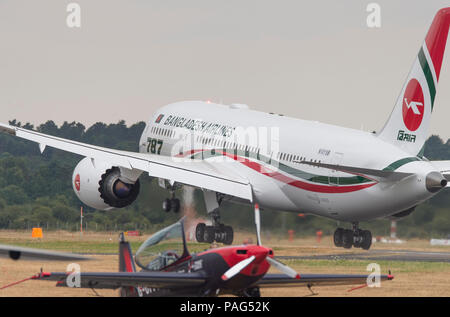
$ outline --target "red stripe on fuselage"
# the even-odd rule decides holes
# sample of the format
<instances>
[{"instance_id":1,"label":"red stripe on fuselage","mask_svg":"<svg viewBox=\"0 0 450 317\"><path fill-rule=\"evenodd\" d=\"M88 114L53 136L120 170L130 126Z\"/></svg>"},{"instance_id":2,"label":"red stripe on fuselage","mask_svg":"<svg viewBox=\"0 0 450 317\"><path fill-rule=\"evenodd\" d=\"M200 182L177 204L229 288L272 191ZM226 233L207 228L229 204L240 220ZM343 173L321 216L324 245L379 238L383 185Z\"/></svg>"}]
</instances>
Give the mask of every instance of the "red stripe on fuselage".
<instances>
[{"instance_id":1,"label":"red stripe on fuselage","mask_svg":"<svg viewBox=\"0 0 450 317\"><path fill-rule=\"evenodd\" d=\"M292 186L309 191L315 192L326 193L344 193L356 191L370 187L376 184L374 183L364 184L360 185L340 186L332 186L313 184L294 179L287 176L281 173L267 168L263 166L258 163L251 161L245 158L244 161L240 161L241 163L254 170L262 174ZM232 157L228 153L227 156Z\"/></svg>"},{"instance_id":2,"label":"red stripe on fuselage","mask_svg":"<svg viewBox=\"0 0 450 317\"><path fill-rule=\"evenodd\" d=\"M378 183L372 183L356 185L335 186L333 185L322 185L309 183L294 179L279 172L266 167L258 163L236 155L232 154L219 150L215 150L216 152L233 159L234 160L241 163L250 168L264 175L275 179L279 181L298 188L309 191L313 192L326 193L345 193L357 191L371 187ZM191 150L184 153L184 155L188 155L199 152L205 150Z\"/></svg>"}]
</instances>

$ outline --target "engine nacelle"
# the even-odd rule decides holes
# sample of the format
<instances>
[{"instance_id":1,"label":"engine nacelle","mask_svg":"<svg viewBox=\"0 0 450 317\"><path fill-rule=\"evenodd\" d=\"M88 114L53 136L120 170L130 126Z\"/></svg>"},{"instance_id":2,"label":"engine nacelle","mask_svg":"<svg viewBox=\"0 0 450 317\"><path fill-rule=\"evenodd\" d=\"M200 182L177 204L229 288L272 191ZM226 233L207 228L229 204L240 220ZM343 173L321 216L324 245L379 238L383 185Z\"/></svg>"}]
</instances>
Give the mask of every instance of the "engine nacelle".
<instances>
[{"instance_id":1,"label":"engine nacelle","mask_svg":"<svg viewBox=\"0 0 450 317\"><path fill-rule=\"evenodd\" d=\"M80 200L87 205L93 208L101 210L106 210L114 208L122 208L128 206L135 201L139 193L140 185L138 178L140 174L136 174L131 177L125 177L119 167L115 167L103 162L96 160L94 161L88 158L85 158L79 162L74 171L72 182L74 191Z\"/></svg>"}]
</instances>

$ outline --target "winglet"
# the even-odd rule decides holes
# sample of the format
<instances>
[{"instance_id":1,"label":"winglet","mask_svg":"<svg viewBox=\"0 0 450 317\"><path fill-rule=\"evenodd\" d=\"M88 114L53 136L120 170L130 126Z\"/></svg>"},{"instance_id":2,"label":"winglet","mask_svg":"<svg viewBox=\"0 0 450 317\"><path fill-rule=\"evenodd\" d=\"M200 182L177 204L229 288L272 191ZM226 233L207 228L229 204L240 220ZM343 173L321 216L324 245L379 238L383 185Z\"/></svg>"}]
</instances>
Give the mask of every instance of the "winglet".
<instances>
[{"instance_id":1,"label":"winglet","mask_svg":"<svg viewBox=\"0 0 450 317\"><path fill-rule=\"evenodd\" d=\"M6 133L14 136L16 135L16 129L13 127L9 125L7 125L0 123L0 132Z\"/></svg>"}]
</instances>

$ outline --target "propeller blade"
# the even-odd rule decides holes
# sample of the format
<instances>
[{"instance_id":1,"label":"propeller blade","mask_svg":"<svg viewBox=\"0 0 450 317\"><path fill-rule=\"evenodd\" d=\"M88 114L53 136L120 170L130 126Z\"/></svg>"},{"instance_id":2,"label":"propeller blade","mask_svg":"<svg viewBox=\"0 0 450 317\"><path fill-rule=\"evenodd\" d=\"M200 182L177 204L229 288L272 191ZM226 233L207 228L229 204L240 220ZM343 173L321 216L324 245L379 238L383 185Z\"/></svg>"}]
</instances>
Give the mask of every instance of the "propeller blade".
<instances>
[{"instance_id":1,"label":"propeller blade","mask_svg":"<svg viewBox=\"0 0 450 317\"><path fill-rule=\"evenodd\" d=\"M239 262L232 267L223 274L221 278L222 278L223 281L227 281L228 280L236 275L244 269L251 263L255 260L255 256L252 256Z\"/></svg>"},{"instance_id":2,"label":"propeller blade","mask_svg":"<svg viewBox=\"0 0 450 317\"><path fill-rule=\"evenodd\" d=\"M296 271L284 264L272 258L266 256L266 260L277 269L290 277L298 279L300 278L300 276ZM261 247L260 225L260 214L259 205L256 203L254 207L255 217L255 221L257 236L257 245ZM235 265L236 266L245 261L245 260ZM231 271L234 267L227 271L227 274L230 270ZM242 270L241 268L239 271ZM226 272L224 275L225 276ZM223 280L223 275L222 278Z\"/></svg>"},{"instance_id":3,"label":"propeller blade","mask_svg":"<svg viewBox=\"0 0 450 317\"><path fill-rule=\"evenodd\" d=\"M255 221L257 237L257 245L260 246L261 246L260 226L260 214L259 205L257 204L256 203L254 208L255 212Z\"/></svg>"},{"instance_id":4,"label":"propeller blade","mask_svg":"<svg viewBox=\"0 0 450 317\"><path fill-rule=\"evenodd\" d=\"M267 256L266 260L277 269L281 272L287 275L292 278L299 279L300 279L300 275L294 270L286 265L272 258L268 257Z\"/></svg>"}]
</instances>

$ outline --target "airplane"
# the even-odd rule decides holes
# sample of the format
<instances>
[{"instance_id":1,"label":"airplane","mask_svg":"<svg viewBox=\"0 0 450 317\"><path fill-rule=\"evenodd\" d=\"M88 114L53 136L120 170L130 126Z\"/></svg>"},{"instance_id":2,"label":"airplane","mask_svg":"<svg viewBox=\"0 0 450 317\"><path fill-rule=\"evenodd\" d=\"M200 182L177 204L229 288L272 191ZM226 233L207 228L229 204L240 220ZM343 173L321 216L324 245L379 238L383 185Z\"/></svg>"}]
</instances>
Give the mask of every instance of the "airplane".
<instances>
[{"instance_id":1,"label":"airplane","mask_svg":"<svg viewBox=\"0 0 450 317\"><path fill-rule=\"evenodd\" d=\"M367 275L315 274L299 274L291 268L275 259L273 250L262 245L260 235L259 207L255 206L255 219L257 231L257 245L228 246L207 250L191 255L188 250L184 226L184 217L176 223L157 232L147 239L139 248L133 260L133 254L129 243L125 241L123 232L119 236L119 272L79 272L79 283L77 287L95 289L120 289L120 295L124 297L214 296L223 295L234 295L244 297L261 297L260 288L307 286L311 290L312 286L361 284L365 287L371 277ZM59 287L69 287L67 280L73 278L72 273L62 272L41 272L33 276L32 280L41 280L56 281ZM271 265L284 274L271 274L267 273ZM380 281L392 280L394 276L390 275L379 275ZM140 267L142 271L136 271L136 265Z\"/></svg>"},{"instance_id":2,"label":"airplane","mask_svg":"<svg viewBox=\"0 0 450 317\"><path fill-rule=\"evenodd\" d=\"M74 192L84 204L102 210L127 207L134 202L140 191L139 177L144 173L159 179L159 184L170 191L163 204L163 210L179 212L180 200L175 197L175 190L183 185L202 189L207 211L213 225L199 224L196 229L197 241L233 243L233 228L222 223L220 217L220 205L225 201L254 205L256 203L262 208L320 216L351 224L351 229L337 228L333 238L336 247L369 249L372 242L372 232L359 228L359 222L382 218L402 218L413 212L416 206L429 199L445 188L450 177L450 161L429 161L424 155L424 144L428 135L431 116L448 34L450 19L450 8L443 8L437 12L389 118L381 130L373 133L252 110L244 104L223 105L207 101L187 101L170 104L158 109L147 123L139 142L139 152L122 151L73 141L1 123L0 131L38 143L41 153L48 146L84 156L75 169L72 177Z\"/></svg>"}]
</instances>

